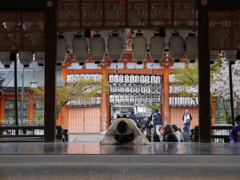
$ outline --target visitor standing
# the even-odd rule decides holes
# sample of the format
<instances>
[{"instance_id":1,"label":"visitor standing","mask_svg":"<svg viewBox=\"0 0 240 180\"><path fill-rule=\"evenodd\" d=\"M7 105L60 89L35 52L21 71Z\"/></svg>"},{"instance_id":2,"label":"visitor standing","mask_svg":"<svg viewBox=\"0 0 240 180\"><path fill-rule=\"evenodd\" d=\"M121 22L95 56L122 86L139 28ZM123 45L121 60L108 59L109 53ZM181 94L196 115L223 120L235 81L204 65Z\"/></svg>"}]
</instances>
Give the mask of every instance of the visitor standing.
<instances>
[{"instance_id":1,"label":"visitor standing","mask_svg":"<svg viewBox=\"0 0 240 180\"><path fill-rule=\"evenodd\" d=\"M188 133L190 130L190 124L192 120L192 118L191 114L190 114L188 109L186 109L184 114L183 115L182 119L184 122L184 127L187 127L188 129Z\"/></svg>"},{"instance_id":2,"label":"visitor standing","mask_svg":"<svg viewBox=\"0 0 240 180\"><path fill-rule=\"evenodd\" d=\"M159 135L160 137L160 133L159 129L161 128L162 124L162 120L161 115L160 115L158 110L157 109L154 113L154 124L156 128L156 132L158 136Z\"/></svg>"}]
</instances>

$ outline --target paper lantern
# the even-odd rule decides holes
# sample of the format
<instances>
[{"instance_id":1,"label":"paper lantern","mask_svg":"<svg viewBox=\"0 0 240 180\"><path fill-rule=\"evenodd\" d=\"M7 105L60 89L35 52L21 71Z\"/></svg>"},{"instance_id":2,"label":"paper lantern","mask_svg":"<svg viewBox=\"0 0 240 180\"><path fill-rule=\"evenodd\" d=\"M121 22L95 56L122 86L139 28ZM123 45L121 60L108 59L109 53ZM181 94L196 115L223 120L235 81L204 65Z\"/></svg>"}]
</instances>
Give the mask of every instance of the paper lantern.
<instances>
[{"instance_id":1,"label":"paper lantern","mask_svg":"<svg viewBox=\"0 0 240 180\"><path fill-rule=\"evenodd\" d=\"M72 11L72 15L73 21L71 23L72 26L80 26L79 22L80 20L80 10L78 6ZM84 7L81 7L82 15L82 20L86 18L86 11L82 8ZM85 23L86 22L82 21L82 25L85 25Z\"/></svg>"},{"instance_id":2,"label":"paper lantern","mask_svg":"<svg viewBox=\"0 0 240 180\"><path fill-rule=\"evenodd\" d=\"M0 49L9 49L9 51L0 51L0 61L4 66L6 68L10 68L10 67L13 62L12 60L9 60L10 54L11 52L10 51L13 44L14 44L10 37L6 37L8 36L4 37L1 41L0 45Z\"/></svg>"},{"instance_id":3,"label":"paper lantern","mask_svg":"<svg viewBox=\"0 0 240 180\"><path fill-rule=\"evenodd\" d=\"M171 10L169 6L166 5L165 4L159 12L160 19L165 22L165 25L170 25L171 15Z\"/></svg>"},{"instance_id":4,"label":"paper lantern","mask_svg":"<svg viewBox=\"0 0 240 180\"><path fill-rule=\"evenodd\" d=\"M188 35L189 36L185 38L186 52L185 50L186 58L191 62L189 63L194 63L198 58L198 38L194 35L196 34L192 33Z\"/></svg>"},{"instance_id":5,"label":"paper lantern","mask_svg":"<svg viewBox=\"0 0 240 180\"><path fill-rule=\"evenodd\" d=\"M180 62L180 61L184 55L184 40L182 36L177 33L175 31L169 39L170 52L171 58L175 60L175 62Z\"/></svg>"},{"instance_id":6,"label":"paper lantern","mask_svg":"<svg viewBox=\"0 0 240 180\"><path fill-rule=\"evenodd\" d=\"M155 31L156 30L144 30L143 33L144 37L146 37L147 43L147 50L149 53L150 50L150 45L151 47L150 42L150 41L154 35Z\"/></svg>"},{"instance_id":7,"label":"paper lantern","mask_svg":"<svg viewBox=\"0 0 240 180\"><path fill-rule=\"evenodd\" d=\"M110 5L106 11L105 13L106 21L105 25L108 26L116 26L119 24L115 21L118 19L119 15L118 11L116 10L114 6Z\"/></svg>"},{"instance_id":8,"label":"paper lantern","mask_svg":"<svg viewBox=\"0 0 240 180\"><path fill-rule=\"evenodd\" d=\"M186 6L182 5L180 5L176 11L176 16L175 20L178 22L174 24L177 25L189 25L189 22L186 22L189 17L190 17L190 13L188 9L187 10Z\"/></svg>"},{"instance_id":9,"label":"paper lantern","mask_svg":"<svg viewBox=\"0 0 240 180\"><path fill-rule=\"evenodd\" d=\"M229 48L230 47L238 47L239 38L236 36L233 37L235 38L231 38L231 37L230 33L228 36L224 38L224 46ZM231 62L235 62L237 59L237 50L225 50L224 52L224 56L227 61Z\"/></svg>"},{"instance_id":10,"label":"paper lantern","mask_svg":"<svg viewBox=\"0 0 240 180\"><path fill-rule=\"evenodd\" d=\"M83 35L76 35L76 37L74 39L72 43L73 49L73 54L75 59L79 64L80 65L85 65L85 63L88 59L88 47L86 39L81 36Z\"/></svg>"},{"instance_id":11,"label":"paper lantern","mask_svg":"<svg viewBox=\"0 0 240 180\"><path fill-rule=\"evenodd\" d=\"M2 39L7 36L8 36L9 32L4 26L5 25L0 24L0 39Z\"/></svg>"},{"instance_id":12,"label":"paper lantern","mask_svg":"<svg viewBox=\"0 0 240 180\"><path fill-rule=\"evenodd\" d=\"M58 35L57 40L57 58L56 56L57 61L57 65L60 66L66 61L67 53L66 51L67 41L64 37L63 35Z\"/></svg>"},{"instance_id":13,"label":"paper lantern","mask_svg":"<svg viewBox=\"0 0 240 180\"><path fill-rule=\"evenodd\" d=\"M102 16L102 12L99 8L98 6L93 6L91 10L90 11L90 19L92 20L91 25L92 26L100 26L101 24L101 22L96 22L100 20L101 20Z\"/></svg>"},{"instance_id":14,"label":"paper lantern","mask_svg":"<svg viewBox=\"0 0 240 180\"><path fill-rule=\"evenodd\" d=\"M209 40L209 47L212 48L219 48L219 39L214 33L210 33ZM217 60L219 56L219 50L210 50L210 64L213 64L215 60Z\"/></svg>"},{"instance_id":15,"label":"paper lantern","mask_svg":"<svg viewBox=\"0 0 240 180\"><path fill-rule=\"evenodd\" d=\"M125 75L124 77L125 83L129 83L129 77L130 79L129 75Z\"/></svg>"},{"instance_id":16,"label":"paper lantern","mask_svg":"<svg viewBox=\"0 0 240 180\"><path fill-rule=\"evenodd\" d=\"M40 29L38 25L36 24L38 23L33 23L35 24L32 24L30 28L28 30L29 33L28 34L29 39L32 41L34 46L36 45L36 41L40 38L41 38L42 34L42 29Z\"/></svg>"},{"instance_id":17,"label":"paper lantern","mask_svg":"<svg viewBox=\"0 0 240 180\"><path fill-rule=\"evenodd\" d=\"M58 26L61 27L67 26L68 23L70 23L70 12L66 7L61 5L59 8L58 13Z\"/></svg>"},{"instance_id":18,"label":"paper lantern","mask_svg":"<svg viewBox=\"0 0 240 180\"><path fill-rule=\"evenodd\" d=\"M104 40L105 48L105 52L109 51L108 50L108 40L110 35L110 31L100 31L99 33Z\"/></svg>"},{"instance_id":19,"label":"paper lantern","mask_svg":"<svg viewBox=\"0 0 240 180\"><path fill-rule=\"evenodd\" d=\"M135 75L134 81L135 83L139 83L139 75Z\"/></svg>"},{"instance_id":20,"label":"paper lantern","mask_svg":"<svg viewBox=\"0 0 240 180\"><path fill-rule=\"evenodd\" d=\"M140 13L135 6L131 6L129 10L128 11L128 19L129 21L128 26L139 26L140 24L139 17L140 19Z\"/></svg>"},{"instance_id":21,"label":"paper lantern","mask_svg":"<svg viewBox=\"0 0 240 180\"><path fill-rule=\"evenodd\" d=\"M35 47L35 60L38 64L38 66L43 66L45 63L45 55L44 48L45 50L44 45L44 36L42 35L41 37L36 40Z\"/></svg>"},{"instance_id":22,"label":"paper lantern","mask_svg":"<svg viewBox=\"0 0 240 180\"><path fill-rule=\"evenodd\" d=\"M23 52L21 51L17 54L19 54L19 62L25 67L30 67L28 66L32 63L33 59L33 52L29 52L25 51ZM29 49L33 49L33 44L31 40L27 37L24 37L23 40L22 44L24 49L25 50ZM20 42L17 44L21 44Z\"/></svg>"},{"instance_id":23,"label":"paper lantern","mask_svg":"<svg viewBox=\"0 0 240 180\"><path fill-rule=\"evenodd\" d=\"M143 19L144 17L143 24L143 25L147 25L148 24L148 5L145 10L144 8L143 15ZM157 13L155 9L154 10L153 6L151 6L149 7L150 9L150 18L153 19L154 17L154 19L157 18ZM151 23L151 24L155 25L156 24L152 19Z\"/></svg>"},{"instance_id":24,"label":"paper lantern","mask_svg":"<svg viewBox=\"0 0 240 180\"><path fill-rule=\"evenodd\" d=\"M101 36L100 34L95 34L94 37L93 36L90 40L91 53L90 54L93 61L95 61L95 64L100 64L101 60L103 60L105 52L105 47L104 40Z\"/></svg>"},{"instance_id":25,"label":"paper lantern","mask_svg":"<svg viewBox=\"0 0 240 180\"><path fill-rule=\"evenodd\" d=\"M132 43L132 55L134 60L136 60L137 64L142 64L142 62L146 59L147 53L147 41L146 37L144 37L142 33L137 33L135 37L133 38Z\"/></svg>"},{"instance_id":26,"label":"paper lantern","mask_svg":"<svg viewBox=\"0 0 240 180\"><path fill-rule=\"evenodd\" d=\"M164 51L164 38L159 36L159 33L155 33L153 37L151 37L150 42L150 55L151 59L155 62L153 63L159 63L159 61L163 59Z\"/></svg>"},{"instance_id":27,"label":"paper lantern","mask_svg":"<svg viewBox=\"0 0 240 180\"><path fill-rule=\"evenodd\" d=\"M122 57L124 50L122 38L116 33L114 33L110 38L109 36L108 43L108 51L109 59L113 61L113 63L117 63Z\"/></svg>"}]
</instances>

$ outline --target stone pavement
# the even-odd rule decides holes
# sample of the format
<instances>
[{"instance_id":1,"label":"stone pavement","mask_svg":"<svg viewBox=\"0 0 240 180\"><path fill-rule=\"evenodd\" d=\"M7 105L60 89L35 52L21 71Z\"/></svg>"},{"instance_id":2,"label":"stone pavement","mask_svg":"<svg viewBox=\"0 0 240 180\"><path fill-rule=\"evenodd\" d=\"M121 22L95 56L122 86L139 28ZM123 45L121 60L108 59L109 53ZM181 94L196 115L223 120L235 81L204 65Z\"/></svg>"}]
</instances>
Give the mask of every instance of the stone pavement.
<instances>
[{"instance_id":1,"label":"stone pavement","mask_svg":"<svg viewBox=\"0 0 240 180\"><path fill-rule=\"evenodd\" d=\"M103 139L104 135L105 134L69 134L69 142L99 142Z\"/></svg>"}]
</instances>

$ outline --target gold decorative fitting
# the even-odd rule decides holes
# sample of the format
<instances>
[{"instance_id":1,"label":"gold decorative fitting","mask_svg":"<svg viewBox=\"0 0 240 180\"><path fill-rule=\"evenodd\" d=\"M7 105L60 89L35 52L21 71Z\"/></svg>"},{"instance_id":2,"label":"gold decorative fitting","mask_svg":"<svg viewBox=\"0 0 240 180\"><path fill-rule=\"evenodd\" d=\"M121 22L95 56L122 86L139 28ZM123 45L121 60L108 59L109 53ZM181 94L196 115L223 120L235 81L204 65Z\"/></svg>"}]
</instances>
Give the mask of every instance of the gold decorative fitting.
<instances>
[{"instance_id":1,"label":"gold decorative fitting","mask_svg":"<svg viewBox=\"0 0 240 180\"><path fill-rule=\"evenodd\" d=\"M47 2L47 6L51 7L53 4L54 3L50 0Z\"/></svg>"},{"instance_id":2,"label":"gold decorative fitting","mask_svg":"<svg viewBox=\"0 0 240 180\"><path fill-rule=\"evenodd\" d=\"M205 5L208 3L207 0L202 0L202 4Z\"/></svg>"}]
</instances>

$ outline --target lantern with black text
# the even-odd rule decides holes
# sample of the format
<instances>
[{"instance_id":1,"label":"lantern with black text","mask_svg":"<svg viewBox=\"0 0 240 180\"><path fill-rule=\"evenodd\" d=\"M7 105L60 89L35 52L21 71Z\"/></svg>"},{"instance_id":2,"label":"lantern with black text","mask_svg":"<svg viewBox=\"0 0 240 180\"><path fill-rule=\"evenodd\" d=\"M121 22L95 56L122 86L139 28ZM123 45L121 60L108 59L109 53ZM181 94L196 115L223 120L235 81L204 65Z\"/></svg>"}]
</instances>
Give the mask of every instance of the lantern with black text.
<instances>
[{"instance_id":1,"label":"lantern with black text","mask_svg":"<svg viewBox=\"0 0 240 180\"><path fill-rule=\"evenodd\" d=\"M24 49L24 51L21 51L17 54L19 54L19 60L21 64L25 67L29 67L30 63L31 64L33 60L33 52L31 52L30 49L34 49L33 48L33 44L31 40L27 37L24 37L23 40L22 44ZM19 44L21 44L20 41ZM28 49L29 49L29 51L27 51Z\"/></svg>"},{"instance_id":2,"label":"lantern with black text","mask_svg":"<svg viewBox=\"0 0 240 180\"><path fill-rule=\"evenodd\" d=\"M115 63L116 63L122 58L123 50L124 52L122 39L117 33L113 33L111 37L109 37L108 42L108 51L110 60L114 61L112 62Z\"/></svg>"},{"instance_id":3,"label":"lantern with black text","mask_svg":"<svg viewBox=\"0 0 240 180\"><path fill-rule=\"evenodd\" d=\"M176 32L175 31L169 39L169 45L171 58L175 60L175 62L180 62L180 61L184 55L184 41L183 37Z\"/></svg>"},{"instance_id":4,"label":"lantern with black text","mask_svg":"<svg viewBox=\"0 0 240 180\"><path fill-rule=\"evenodd\" d=\"M132 43L132 55L134 60L136 60L137 64L142 64L142 62L146 59L147 51L147 41L146 37L144 37L142 33L137 33L135 37L133 38Z\"/></svg>"},{"instance_id":5,"label":"lantern with black text","mask_svg":"<svg viewBox=\"0 0 240 180\"><path fill-rule=\"evenodd\" d=\"M66 61L67 52L66 51L67 41L64 37L63 35L58 35L57 42L57 55L56 59L57 61L57 65L60 66Z\"/></svg>"},{"instance_id":6,"label":"lantern with black text","mask_svg":"<svg viewBox=\"0 0 240 180\"><path fill-rule=\"evenodd\" d=\"M186 50L185 55L186 53L186 58L191 62L189 63L194 63L197 58L198 60L198 39L195 35L194 33L190 33L185 39Z\"/></svg>"},{"instance_id":7,"label":"lantern with black text","mask_svg":"<svg viewBox=\"0 0 240 180\"><path fill-rule=\"evenodd\" d=\"M100 64L100 61L104 58L105 48L104 40L101 36L100 34L95 34L90 40L91 57L92 59L95 63L96 64Z\"/></svg>"},{"instance_id":8,"label":"lantern with black text","mask_svg":"<svg viewBox=\"0 0 240 180\"><path fill-rule=\"evenodd\" d=\"M151 38L150 43L150 55L151 59L155 62L153 63L159 63L159 61L163 59L164 51L164 38L159 36L159 33L155 33L153 37Z\"/></svg>"},{"instance_id":9,"label":"lantern with black text","mask_svg":"<svg viewBox=\"0 0 240 180\"><path fill-rule=\"evenodd\" d=\"M76 35L76 36L73 41L72 44L74 51L73 49L73 54L75 59L79 64L80 65L85 65L85 63L88 59L88 48L86 39L81 36L83 35Z\"/></svg>"},{"instance_id":10,"label":"lantern with black text","mask_svg":"<svg viewBox=\"0 0 240 180\"><path fill-rule=\"evenodd\" d=\"M72 12L73 23L72 21L71 24L73 26L79 26L80 24L79 25L80 18L79 20L80 16L80 11L79 7L76 7ZM81 9L82 15L82 20L86 18L86 11L82 8L84 7L80 7L83 9ZM82 21L82 25L85 25L85 23L86 22Z\"/></svg>"}]
</instances>

